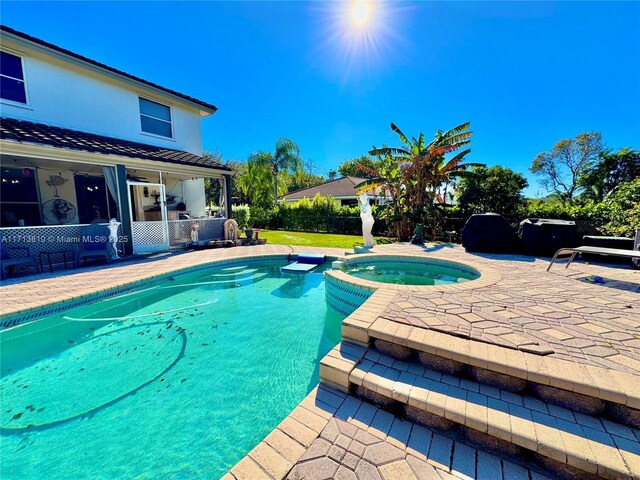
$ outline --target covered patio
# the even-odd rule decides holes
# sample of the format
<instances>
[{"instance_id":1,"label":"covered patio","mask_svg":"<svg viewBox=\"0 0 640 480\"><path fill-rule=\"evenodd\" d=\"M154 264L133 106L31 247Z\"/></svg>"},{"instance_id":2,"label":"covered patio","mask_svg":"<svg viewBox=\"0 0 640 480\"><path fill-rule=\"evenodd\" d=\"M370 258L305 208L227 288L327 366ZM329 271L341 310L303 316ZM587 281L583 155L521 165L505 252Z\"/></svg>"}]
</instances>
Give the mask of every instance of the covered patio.
<instances>
[{"instance_id":1,"label":"covered patio","mask_svg":"<svg viewBox=\"0 0 640 480\"><path fill-rule=\"evenodd\" d=\"M230 175L227 167L209 158L179 151L30 122L7 119L2 122L1 137L2 152L0 156L1 198L0 235L5 254L15 247L31 249L31 254L39 259L41 252L51 252L56 262L63 262L63 253L73 245L81 249L89 240L83 237L88 225L104 225L104 234L108 235L107 223L114 218L120 223L117 241L117 253L121 256L150 253L183 247L191 241L191 230L197 223L200 239L205 240L223 237L222 225L229 215ZM208 203L205 184L211 190Z\"/></svg>"}]
</instances>

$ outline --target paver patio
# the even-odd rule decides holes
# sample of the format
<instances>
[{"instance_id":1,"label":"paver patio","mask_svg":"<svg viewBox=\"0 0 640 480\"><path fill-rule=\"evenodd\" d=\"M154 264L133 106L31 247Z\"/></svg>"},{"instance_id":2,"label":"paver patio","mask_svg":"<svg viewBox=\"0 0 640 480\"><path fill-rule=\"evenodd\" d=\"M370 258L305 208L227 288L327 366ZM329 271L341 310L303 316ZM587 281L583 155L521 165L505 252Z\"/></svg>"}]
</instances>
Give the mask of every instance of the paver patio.
<instances>
[{"instance_id":1,"label":"paver patio","mask_svg":"<svg viewBox=\"0 0 640 480\"><path fill-rule=\"evenodd\" d=\"M602 371L620 372L624 379L640 376L640 270L574 262L568 270L560 263L547 273L548 260L515 255L468 254L460 247L443 246L427 247L397 244L374 247L373 253L425 256L456 261L478 267L489 267L499 272L494 281L474 288L470 282L464 289L381 289L355 313L373 328L392 324L448 337L452 340L488 345L500 349L597 367ZM459 439L399 418L366 402L320 385L261 443L226 476L237 479L280 478L411 479L492 478L541 480L545 478L541 470L470 445ZM95 293L99 291L211 261L255 255L285 254L312 251L340 257L344 250L263 245L251 247L193 252L134 263L44 274L10 280L0 288L0 299L3 313L13 313ZM635 452L640 431L631 429L633 441L612 434L615 442L621 442L624 465L620 468L640 477L640 452ZM629 401L635 402L640 396L640 383L625 386ZM606 283L598 284L587 281L593 275L601 276Z\"/></svg>"}]
</instances>

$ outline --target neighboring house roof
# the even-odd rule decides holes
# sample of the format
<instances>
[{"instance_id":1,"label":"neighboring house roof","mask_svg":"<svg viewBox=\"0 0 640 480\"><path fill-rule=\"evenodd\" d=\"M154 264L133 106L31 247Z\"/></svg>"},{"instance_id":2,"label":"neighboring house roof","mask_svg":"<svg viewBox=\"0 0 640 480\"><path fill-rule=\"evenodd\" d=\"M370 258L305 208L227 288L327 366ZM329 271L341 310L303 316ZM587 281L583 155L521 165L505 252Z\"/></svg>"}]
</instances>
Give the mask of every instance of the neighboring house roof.
<instances>
[{"instance_id":1,"label":"neighboring house roof","mask_svg":"<svg viewBox=\"0 0 640 480\"><path fill-rule=\"evenodd\" d=\"M298 190L283 196L288 200L295 200L305 198L312 198L317 194L339 198L349 197L354 198L357 196L355 186L367 180L366 178L349 176L330 181L314 186ZM370 194L380 195L382 189L376 189L375 192L366 192Z\"/></svg>"},{"instance_id":2,"label":"neighboring house roof","mask_svg":"<svg viewBox=\"0 0 640 480\"><path fill-rule=\"evenodd\" d=\"M71 57L91 65L126 78L143 84L181 98L191 103L198 105L214 112L217 111L217 107L214 105L184 94L161 86L122 71L78 54L45 41L8 27L4 25L0 25L0 31L13 35L22 39L46 48Z\"/></svg>"},{"instance_id":3,"label":"neighboring house roof","mask_svg":"<svg viewBox=\"0 0 640 480\"><path fill-rule=\"evenodd\" d=\"M231 170L227 166L209 159L183 151L170 149L104 136L79 131L9 118L1 118L0 123L0 139L25 143L44 145L58 148L91 152L95 153L116 155L134 158L178 164L226 170Z\"/></svg>"}]
</instances>

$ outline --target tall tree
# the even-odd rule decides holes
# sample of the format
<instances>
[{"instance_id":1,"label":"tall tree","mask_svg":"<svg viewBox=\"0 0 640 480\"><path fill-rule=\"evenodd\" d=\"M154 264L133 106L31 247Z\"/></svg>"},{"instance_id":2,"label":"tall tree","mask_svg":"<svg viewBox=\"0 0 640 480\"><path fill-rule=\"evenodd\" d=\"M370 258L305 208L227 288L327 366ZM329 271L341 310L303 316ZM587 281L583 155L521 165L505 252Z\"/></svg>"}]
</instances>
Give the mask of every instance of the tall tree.
<instances>
[{"instance_id":1,"label":"tall tree","mask_svg":"<svg viewBox=\"0 0 640 480\"><path fill-rule=\"evenodd\" d=\"M376 165L373 159L368 156L363 156L345 161L337 168L341 176L345 177L349 176L369 178L372 171L376 169Z\"/></svg>"},{"instance_id":2,"label":"tall tree","mask_svg":"<svg viewBox=\"0 0 640 480\"><path fill-rule=\"evenodd\" d=\"M403 179L402 191L412 223L430 223L432 239L435 238L437 223L441 208L445 203L448 190L457 178L468 174L467 168L482 165L475 163L463 163L466 156L471 150L467 147L449 159L445 156L469 145L472 132L468 130L471 123L467 122L446 131L437 131L434 138L430 143L426 143L424 134L420 133L418 137L410 140L395 124L391 123L391 128L398 136L403 146L399 148L382 147L371 150L368 154L377 156L381 159L389 158L395 162L401 170ZM375 186L383 186L384 182L374 178L357 186L361 190Z\"/></svg>"},{"instance_id":3,"label":"tall tree","mask_svg":"<svg viewBox=\"0 0 640 480\"><path fill-rule=\"evenodd\" d=\"M530 171L542 177L541 184L551 193L557 193L564 203L573 203L574 199L580 188L579 180L597 160L604 150L601 134L597 132L585 132L572 139L564 139L555 144L551 151L538 154L532 162Z\"/></svg>"},{"instance_id":4,"label":"tall tree","mask_svg":"<svg viewBox=\"0 0 640 480\"><path fill-rule=\"evenodd\" d=\"M267 207L271 205L272 195L271 191L272 187L271 183L273 179L272 172L268 165L259 161L259 158L250 157L247 162L243 165L243 171L238 175L237 180L238 188L251 205L257 205L263 207ZM288 175L281 174L277 178L277 192L283 194L287 192L287 181L290 179Z\"/></svg>"},{"instance_id":5,"label":"tall tree","mask_svg":"<svg viewBox=\"0 0 640 480\"><path fill-rule=\"evenodd\" d=\"M584 190L583 196L598 202L602 202L608 193L614 190L619 184L640 178L640 151L630 148L624 148L614 154L611 150L602 152L597 163L580 177L579 184Z\"/></svg>"},{"instance_id":6,"label":"tall tree","mask_svg":"<svg viewBox=\"0 0 640 480\"><path fill-rule=\"evenodd\" d=\"M269 168L273 177L273 204L276 205L278 196L278 176L280 172L287 172L293 175L303 170L303 164L298 145L291 140L283 137L278 140L275 145L275 150L272 152L255 152L251 154L249 160Z\"/></svg>"},{"instance_id":7,"label":"tall tree","mask_svg":"<svg viewBox=\"0 0 640 480\"><path fill-rule=\"evenodd\" d=\"M529 185L526 178L521 174L503 166L494 166L489 168L483 167L476 167L472 169L473 174L460 180L457 191L458 205L462 214L466 216L477 213L496 213L508 217L518 216L526 206L526 200L521 191Z\"/></svg>"}]
</instances>

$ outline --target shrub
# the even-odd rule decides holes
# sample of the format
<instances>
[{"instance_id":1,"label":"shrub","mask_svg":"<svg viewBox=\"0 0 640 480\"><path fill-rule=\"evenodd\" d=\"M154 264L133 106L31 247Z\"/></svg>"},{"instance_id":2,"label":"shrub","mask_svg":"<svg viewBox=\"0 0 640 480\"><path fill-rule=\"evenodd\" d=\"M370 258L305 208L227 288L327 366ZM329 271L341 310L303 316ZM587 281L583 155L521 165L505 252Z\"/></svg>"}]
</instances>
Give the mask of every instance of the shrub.
<instances>
[{"instance_id":1,"label":"shrub","mask_svg":"<svg viewBox=\"0 0 640 480\"><path fill-rule=\"evenodd\" d=\"M258 228L264 228L269 227L272 220L274 216L274 208L265 208L260 206L256 206L252 205L250 208L250 212L249 217L250 217L252 226Z\"/></svg>"},{"instance_id":2,"label":"shrub","mask_svg":"<svg viewBox=\"0 0 640 480\"><path fill-rule=\"evenodd\" d=\"M239 205L237 206L232 206L232 213L231 217L236 220L240 229L245 230L251 226L250 221L250 209L248 205Z\"/></svg>"}]
</instances>

